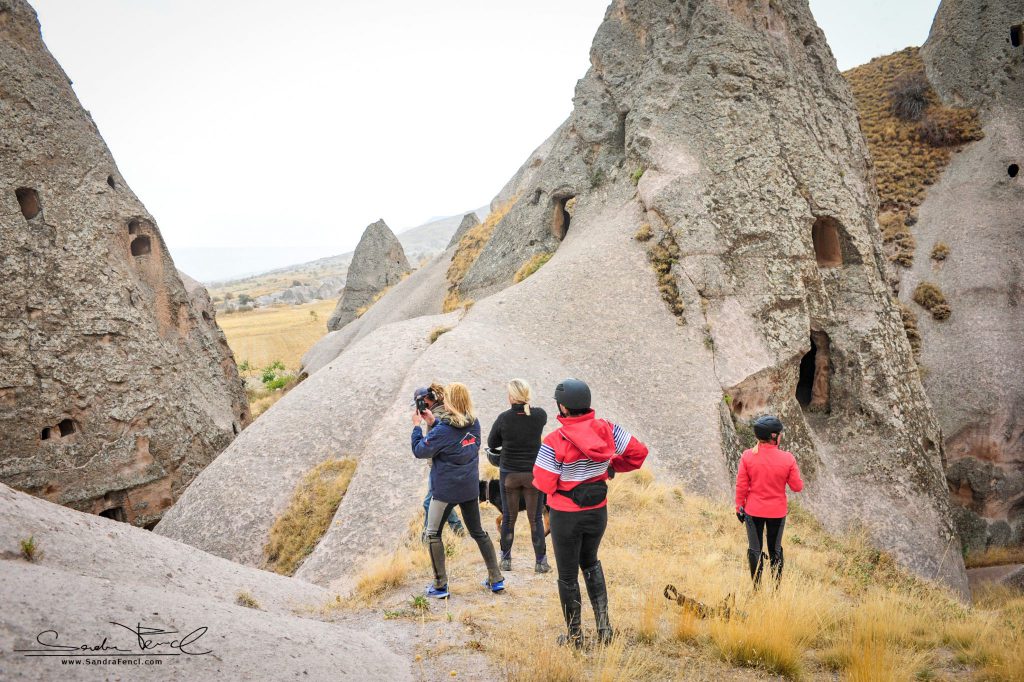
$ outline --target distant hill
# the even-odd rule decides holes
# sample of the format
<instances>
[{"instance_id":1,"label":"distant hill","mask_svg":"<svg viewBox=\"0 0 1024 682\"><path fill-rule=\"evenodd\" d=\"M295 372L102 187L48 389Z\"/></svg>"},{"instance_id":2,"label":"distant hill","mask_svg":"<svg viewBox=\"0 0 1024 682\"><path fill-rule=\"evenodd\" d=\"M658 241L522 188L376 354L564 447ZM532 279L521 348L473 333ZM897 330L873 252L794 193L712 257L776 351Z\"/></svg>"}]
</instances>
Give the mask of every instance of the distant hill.
<instances>
[{"instance_id":1,"label":"distant hill","mask_svg":"<svg viewBox=\"0 0 1024 682\"><path fill-rule=\"evenodd\" d=\"M352 251L268 270L248 276L217 281L206 282L210 293L221 310L235 307L242 296L242 302L252 299L260 306L278 303L301 303L339 295L353 255ZM409 261L415 267L422 261L444 251L465 213L436 219L405 230L397 234ZM474 210L478 216L485 217L489 209L485 206ZM224 300L226 296L230 296L230 302Z\"/></svg>"}]
</instances>

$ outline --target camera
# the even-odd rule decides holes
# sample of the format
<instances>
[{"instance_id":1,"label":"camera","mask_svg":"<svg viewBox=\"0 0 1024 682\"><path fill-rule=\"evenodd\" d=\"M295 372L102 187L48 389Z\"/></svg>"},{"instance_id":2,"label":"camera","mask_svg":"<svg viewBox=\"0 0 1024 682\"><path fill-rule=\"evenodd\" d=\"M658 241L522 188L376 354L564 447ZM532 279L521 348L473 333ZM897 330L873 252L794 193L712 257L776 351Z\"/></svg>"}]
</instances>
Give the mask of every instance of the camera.
<instances>
[{"instance_id":1,"label":"camera","mask_svg":"<svg viewBox=\"0 0 1024 682\"><path fill-rule=\"evenodd\" d=\"M417 411L421 413L429 409L424 397L418 397L414 400Z\"/></svg>"},{"instance_id":2,"label":"camera","mask_svg":"<svg viewBox=\"0 0 1024 682\"><path fill-rule=\"evenodd\" d=\"M431 408L429 403L428 405L428 399L432 403L438 403L436 395L432 389L427 387L417 389L414 393L414 398L413 403L417 411L421 413Z\"/></svg>"}]
</instances>

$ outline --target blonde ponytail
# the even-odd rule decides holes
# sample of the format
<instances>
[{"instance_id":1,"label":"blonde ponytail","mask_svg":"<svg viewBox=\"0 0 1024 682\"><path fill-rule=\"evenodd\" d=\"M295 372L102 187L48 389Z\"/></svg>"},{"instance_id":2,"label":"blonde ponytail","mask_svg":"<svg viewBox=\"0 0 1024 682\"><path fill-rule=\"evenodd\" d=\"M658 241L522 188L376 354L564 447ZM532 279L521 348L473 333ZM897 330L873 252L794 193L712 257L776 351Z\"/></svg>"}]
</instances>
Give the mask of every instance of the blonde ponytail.
<instances>
[{"instance_id":1,"label":"blonde ponytail","mask_svg":"<svg viewBox=\"0 0 1024 682\"><path fill-rule=\"evenodd\" d=\"M524 410L526 415L530 415L530 404L532 396L531 388L528 383L520 379L512 379L507 385L508 394L512 403L519 403L524 405Z\"/></svg>"}]
</instances>

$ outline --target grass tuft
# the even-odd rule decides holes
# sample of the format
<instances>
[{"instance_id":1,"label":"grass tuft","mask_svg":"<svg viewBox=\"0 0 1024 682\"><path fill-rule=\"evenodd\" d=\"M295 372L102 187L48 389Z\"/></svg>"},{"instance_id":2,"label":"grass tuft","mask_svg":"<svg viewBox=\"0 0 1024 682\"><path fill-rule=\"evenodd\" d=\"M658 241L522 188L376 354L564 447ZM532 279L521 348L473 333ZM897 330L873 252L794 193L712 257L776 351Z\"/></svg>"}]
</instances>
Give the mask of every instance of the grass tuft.
<instances>
[{"instance_id":1,"label":"grass tuft","mask_svg":"<svg viewBox=\"0 0 1024 682\"><path fill-rule=\"evenodd\" d=\"M945 243L940 241L935 244L931 252L931 259L937 261L943 261L947 259L951 250Z\"/></svg>"},{"instance_id":2,"label":"grass tuft","mask_svg":"<svg viewBox=\"0 0 1024 682\"><path fill-rule=\"evenodd\" d=\"M438 326L433 329L428 336L428 341L432 344L438 340L438 338L449 331L451 331L451 327L442 326Z\"/></svg>"},{"instance_id":3,"label":"grass tuft","mask_svg":"<svg viewBox=\"0 0 1024 682\"><path fill-rule=\"evenodd\" d=\"M35 562L41 559L42 555L33 536L28 537L30 538L20 539L20 551L22 558L29 562Z\"/></svg>"},{"instance_id":4,"label":"grass tuft","mask_svg":"<svg viewBox=\"0 0 1024 682\"><path fill-rule=\"evenodd\" d=\"M549 261L553 255L552 253L544 252L535 255L521 266L512 279L514 283L518 283L524 280L533 274Z\"/></svg>"},{"instance_id":5,"label":"grass tuft","mask_svg":"<svg viewBox=\"0 0 1024 682\"><path fill-rule=\"evenodd\" d=\"M260 610L261 606L254 596L247 591L241 590L236 593L236 604L248 608Z\"/></svg>"},{"instance_id":6,"label":"grass tuft","mask_svg":"<svg viewBox=\"0 0 1024 682\"><path fill-rule=\"evenodd\" d=\"M921 282L915 289L912 297L914 301L931 313L933 318L937 320L945 320L951 315L951 309L944 295L939 287L929 282Z\"/></svg>"},{"instance_id":7,"label":"grass tuft","mask_svg":"<svg viewBox=\"0 0 1024 682\"><path fill-rule=\"evenodd\" d=\"M307 473L296 488L289 506L275 521L269 532L269 539L264 548L265 568L283 575L293 575L301 563L313 550L329 526L346 492L356 468L356 461L350 458L322 462Z\"/></svg>"}]
</instances>

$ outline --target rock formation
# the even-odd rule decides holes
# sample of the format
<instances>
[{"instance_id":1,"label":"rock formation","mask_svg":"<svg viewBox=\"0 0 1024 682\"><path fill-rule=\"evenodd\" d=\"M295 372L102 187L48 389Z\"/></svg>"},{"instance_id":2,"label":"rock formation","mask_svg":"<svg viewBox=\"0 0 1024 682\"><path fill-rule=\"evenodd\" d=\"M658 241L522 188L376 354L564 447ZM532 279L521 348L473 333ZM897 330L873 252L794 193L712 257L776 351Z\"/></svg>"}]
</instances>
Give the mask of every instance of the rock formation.
<instances>
[{"instance_id":1,"label":"rock formation","mask_svg":"<svg viewBox=\"0 0 1024 682\"><path fill-rule=\"evenodd\" d=\"M456 246L468 230L481 223L475 212L465 214L456 231L453 235L448 245L449 248Z\"/></svg>"},{"instance_id":2,"label":"rock formation","mask_svg":"<svg viewBox=\"0 0 1024 682\"><path fill-rule=\"evenodd\" d=\"M46 49L34 11L24 0L0 0L0 217L0 432L0 479L11 486L81 510L146 526L154 524L193 477L235 438L247 419L246 401L232 356L206 299L196 304L179 278L155 222L124 181L92 120L80 105L65 74Z\"/></svg>"},{"instance_id":3,"label":"rock formation","mask_svg":"<svg viewBox=\"0 0 1024 682\"><path fill-rule=\"evenodd\" d=\"M346 278L345 287L336 307L327 324L328 329L333 331L340 329L357 317L374 302L376 296L399 281L411 269L401 244L383 220L379 220L366 228L355 251Z\"/></svg>"},{"instance_id":4,"label":"rock formation","mask_svg":"<svg viewBox=\"0 0 1024 682\"><path fill-rule=\"evenodd\" d=\"M914 229L920 250L901 286L901 297L909 302L918 283L930 282L940 289L952 311L948 319L939 321L919 315L924 383L946 438L947 477L957 510L958 527L968 550L980 550L991 544L1019 544L1024 541L1024 321L1022 278L1024 271L1024 178L1017 169L1024 164L1024 48L1021 44L1024 0L1002 0L980 4L966 0L944 0L938 10L928 40L921 50L930 81L946 104L977 108L986 137L954 156L938 182L929 189ZM928 259L927 253L940 243L949 250L942 260Z\"/></svg>"},{"instance_id":5,"label":"rock formation","mask_svg":"<svg viewBox=\"0 0 1024 682\"><path fill-rule=\"evenodd\" d=\"M331 527L296 576L342 588L365 558L393 546L417 510L427 471L408 454L408 405L413 387L433 380L463 380L472 388L485 427L507 404L502 387L512 375L530 380L545 407L557 380L575 375L592 383L597 410L647 441L657 474L705 495L729 500L738 453L749 440L749 419L765 411L778 412L787 424L787 441L802 463L808 485L802 501L833 531L863 525L875 542L914 570L966 592L965 575L952 524L942 465L942 441L885 278L869 161L850 93L806 4L800 0L715 2L614 0L594 40L589 73L577 85L573 114L503 189L494 206L511 207L461 281L443 282L476 301L469 310L399 321L415 311L400 304L414 289L411 277L376 304L395 316L361 324L362 340L352 343L348 328L328 337L306 357L321 366L256 424L282 436L263 448L251 428L208 470L156 530L216 553L254 563L269 521L204 525L215 507L203 501L214 494L229 504L239 476L258 456L264 469L289 472L247 492L246 509L277 506L312 460L292 464L295 454L315 448L356 457L360 465ZM512 277L534 255L555 253L548 263L514 287ZM437 325L453 328L430 345L408 343ZM320 392L364 396L335 411ZM313 432L290 422L302 410ZM435 297L438 281L423 279L424 291Z\"/></svg>"},{"instance_id":6,"label":"rock formation","mask_svg":"<svg viewBox=\"0 0 1024 682\"><path fill-rule=\"evenodd\" d=\"M218 680L263 678L259 666L265 665L268 652L272 652L273 678L411 680L411 652L396 652L380 621L356 624L322 622L316 618L332 597L320 587L260 570L244 567L139 529L54 505L0 485L0 598L5 607L0 629L3 679L101 679L96 666L62 666L57 659L27 656L14 650L40 648L35 637L46 630L56 630L59 644L99 646L106 636L107 646L139 652L131 633L111 623L179 631L176 640L204 626L192 652L210 650L210 654L166 658L158 679ZM10 550L31 537L37 548L36 561L29 563ZM144 679L138 668L123 676L123 664L111 679ZM250 597L252 609L238 603L240 593ZM157 647L150 651L169 652L173 649Z\"/></svg>"}]
</instances>

